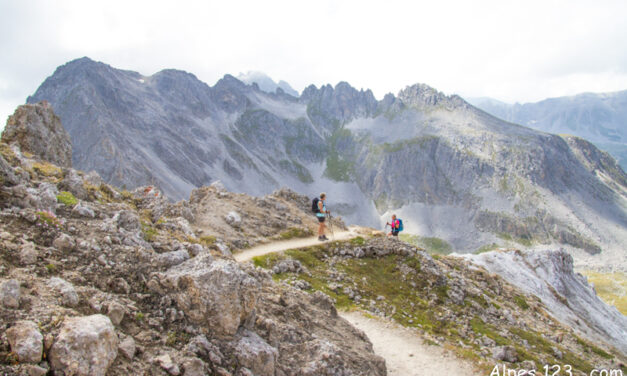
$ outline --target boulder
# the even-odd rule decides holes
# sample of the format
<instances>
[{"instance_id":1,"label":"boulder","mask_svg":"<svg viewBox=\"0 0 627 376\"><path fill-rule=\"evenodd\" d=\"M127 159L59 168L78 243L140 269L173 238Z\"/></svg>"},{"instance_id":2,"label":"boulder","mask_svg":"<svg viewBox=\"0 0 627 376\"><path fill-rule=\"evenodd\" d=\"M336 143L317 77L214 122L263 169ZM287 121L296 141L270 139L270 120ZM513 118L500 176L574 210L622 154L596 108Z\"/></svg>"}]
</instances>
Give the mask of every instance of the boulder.
<instances>
[{"instance_id":1,"label":"boulder","mask_svg":"<svg viewBox=\"0 0 627 376\"><path fill-rule=\"evenodd\" d=\"M182 364L184 371L184 376L202 376L206 375L205 366L202 360L198 358L194 357L192 358L188 358L184 359Z\"/></svg>"},{"instance_id":2,"label":"boulder","mask_svg":"<svg viewBox=\"0 0 627 376\"><path fill-rule=\"evenodd\" d=\"M141 230L141 223L139 217L134 211L124 210L117 213L116 218L118 227L127 231L134 232Z\"/></svg>"},{"instance_id":3,"label":"boulder","mask_svg":"<svg viewBox=\"0 0 627 376\"><path fill-rule=\"evenodd\" d=\"M20 147L22 151L26 151L31 153L37 157L62 167L71 167L72 163L72 146L70 136L63 127L59 118L53 111L52 107L47 102L43 101L36 104L28 104L20 106L16 109L15 113L9 117L5 128L2 134L2 141L9 143L17 143Z\"/></svg>"},{"instance_id":4,"label":"boulder","mask_svg":"<svg viewBox=\"0 0 627 376\"><path fill-rule=\"evenodd\" d=\"M79 201L74 207L72 210L72 215L77 216L75 217L95 218L95 213L93 209L83 202Z\"/></svg>"},{"instance_id":5,"label":"boulder","mask_svg":"<svg viewBox=\"0 0 627 376\"><path fill-rule=\"evenodd\" d=\"M122 321L126 312L126 310L124 306L114 301L108 304L107 316L109 317L112 323L116 326L118 326Z\"/></svg>"},{"instance_id":6,"label":"boulder","mask_svg":"<svg viewBox=\"0 0 627 376\"><path fill-rule=\"evenodd\" d=\"M208 254L202 254L168 270L164 278L163 283L176 292L175 296L178 304L192 322L201 325L206 325L218 335L234 335L242 324L252 315L260 289L258 282L243 271L236 262L229 260L215 260Z\"/></svg>"},{"instance_id":7,"label":"boulder","mask_svg":"<svg viewBox=\"0 0 627 376\"><path fill-rule=\"evenodd\" d=\"M58 188L63 191L67 191L73 194L77 199L85 200L89 197L87 189L85 188L83 180L76 170L70 168L65 175L62 181L59 183Z\"/></svg>"},{"instance_id":8,"label":"boulder","mask_svg":"<svg viewBox=\"0 0 627 376\"><path fill-rule=\"evenodd\" d=\"M104 376L117 356L118 339L113 326L109 318L100 314L89 316L67 318L64 322L59 334L49 353L49 359L54 372L61 371L67 374L82 376L92 375L97 376Z\"/></svg>"},{"instance_id":9,"label":"boulder","mask_svg":"<svg viewBox=\"0 0 627 376\"><path fill-rule=\"evenodd\" d=\"M225 221L230 225L235 228L239 228L241 225L242 219L241 221L241 216L235 211L230 211L225 217Z\"/></svg>"},{"instance_id":10,"label":"boulder","mask_svg":"<svg viewBox=\"0 0 627 376\"><path fill-rule=\"evenodd\" d=\"M15 174L13 169L9 163L0 155L0 184L11 186L19 184L19 177Z\"/></svg>"},{"instance_id":11,"label":"boulder","mask_svg":"<svg viewBox=\"0 0 627 376\"><path fill-rule=\"evenodd\" d=\"M256 375L275 375L276 362L278 357L278 350L271 346L254 332L247 331L239 340L235 346L234 352L235 356L238 360L239 364L249 369Z\"/></svg>"},{"instance_id":12,"label":"boulder","mask_svg":"<svg viewBox=\"0 0 627 376\"><path fill-rule=\"evenodd\" d=\"M16 279L11 279L0 284L0 301L3 307L10 308L19 308L20 302L20 284Z\"/></svg>"},{"instance_id":13,"label":"boulder","mask_svg":"<svg viewBox=\"0 0 627 376\"><path fill-rule=\"evenodd\" d=\"M8 329L6 333L12 352L18 356L18 360L23 363L38 363L41 361L43 352L43 337L38 328L37 324L32 321L24 320L26 321L18 321L15 325Z\"/></svg>"}]
</instances>

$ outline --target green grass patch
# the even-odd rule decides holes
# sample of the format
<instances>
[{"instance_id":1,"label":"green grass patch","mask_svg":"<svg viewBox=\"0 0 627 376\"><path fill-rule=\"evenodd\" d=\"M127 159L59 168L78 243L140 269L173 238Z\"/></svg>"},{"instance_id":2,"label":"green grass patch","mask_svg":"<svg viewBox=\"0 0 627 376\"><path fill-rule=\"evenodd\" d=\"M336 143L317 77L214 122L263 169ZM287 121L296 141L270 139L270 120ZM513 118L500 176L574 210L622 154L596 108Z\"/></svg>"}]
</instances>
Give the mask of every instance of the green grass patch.
<instances>
[{"instance_id":1,"label":"green grass patch","mask_svg":"<svg viewBox=\"0 0 627 376\"><path fill-rule=\"evenodd\" d=\"M471 327L474 332L480 336L485 335L495 341L497 345L502 346L511 344L510 340L505 338L498 334L495 328L491 325L484 322L478 317L474 317L470 322Z\"/></svg>"},{"instance_id":2,"label":"green grass patch","mask_svg":"<svg viewBox=\"0 0 627 376\"><path fill-rule=\"evenodd\" d=\"M287 230L279 234L277 237L282 240L287 240L295 238L303 238L308 237L313 235L313 233L310 229L304 228L292 227Z\"/></svg>"},{"instance_id":3,"label":"green grass patch","mask_svg":"<svg viewBox=\"0 0 627 376\"><path fill-rule=\"evenodd\" d=\"M72 207L78 203L78 199L70 192L65 191L61 191L57 196L57 201L67 206L68 206Z\"/></svg>"},{"instance_id":4,"label":"green grass patch","mask_svg":"<svg viewBox=\"0 0 627 376\"><path fill-rule=\"evenodd\" d=\"M365 240L363 237L359 236L350 240L350 243L353 245L358 246L362 246L365 244Z\"/></svg>"},{"instance_id":5,"label":"green grass patch","mask_svg":"<svg viewBox=\"0 0 627 376\"><path fill-rule=\"evenodd\" d=\"M529 309L529 306L524 297L520 295L517 295L514 297L514 301L517 306L524 310L525 310Z\"/></svg>"},{"instance_id":6,"label":"green grass patch","mask_svg":"<svg viewBox=\"0 0 627 376\"><path fill-rule=\"evenodd\" d=\"M401 240L423 249L427 250L431 254L435 254L446 255L451 253L453 249L449 243L442 239L435 237L423 237L418 235L406 234L400 234L399 236Z\"/></svg>"},{"instance_id":7,"label":"green grass patch","mask_svg":"<svg viewBox=\"0 0 627 376\"><path fill-rule=\"evenodd\" d=\"M213 245L216 241L217 240L215 236L203 236L198 239L198 242L203 245L208 247Z\"/></svg>"},{"instance_id":8,"label":"green grass patch","mask_svg":"<svg viewBox=\"0 0 627 376\"><path fill-rule=\"evenodd\" d=\"M62 177L62 169L50 163L46 162L34 162L32 165L33 171L34 171L46 177L54 177L58 178Z\"/></svg>"},{"instance_id":9,"label":"green grass patch","mask_svg":"<svg viewBox=\"0 0 627 376\"><path fill-rule=\"evenodd\" d=\"M589 282L593 283L596 291L599 297L608 304L615 306L623 315L627 315L627 274L618 272L614 273L602 273L590 271L582 271L582 274L586 276Z\"/></svg>"},{"instance_id":10,"label":"green grass patch","mask_svg":"<svg viewBox=\"0 0 627 376\"><path fill-rule=\"evenodd\" d=\"M501 246L496 243L491 243L493 244L488 244L481 247L475 251L475 254L479 254L492 251L497 249Z\"/></svg>"},{"instance_id":11,"label":"green grass patch","mask_svg":"<svg viewBox=\"0 0 627 376\"><path fill-rule=\"evenodd\" d=\"M142 232L144 240L148 241L149 242L153 241L158 234L158 232L153 226L148 223L144 221L141 221L141 224Z\"/></svg>"}]
</instances>

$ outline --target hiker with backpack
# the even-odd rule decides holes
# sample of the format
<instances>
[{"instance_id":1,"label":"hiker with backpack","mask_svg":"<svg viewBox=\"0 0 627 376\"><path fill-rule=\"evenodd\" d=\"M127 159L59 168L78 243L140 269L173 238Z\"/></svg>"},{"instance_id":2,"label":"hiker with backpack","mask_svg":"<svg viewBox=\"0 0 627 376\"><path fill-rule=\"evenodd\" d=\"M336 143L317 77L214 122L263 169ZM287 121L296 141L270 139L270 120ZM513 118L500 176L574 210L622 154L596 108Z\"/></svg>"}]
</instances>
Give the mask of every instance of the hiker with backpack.
<instances>
[{"instance_id":1,"label":"hiker with backpack","mask_svg":"<svg viewBox=\"0 0 627 376\"><path fill-rule=\"evenodd\" d=\"M326 209L325 201L326 199L326 193L321 193L319 197L314 198L312 202L312 211L315 215L319 221L318 236L318 241L324 241L329 239L325 235L326 223L325 225L326 216L331 213Z\"/></svg>"},{"instance_id":2,"label":"hiker with backpack","mask_svg":"<svg viewBox=\"0 0 627 376\"><path fill-rule=\"evenodd\" d=\"M403 223L401 219L397 219L397 218L396 214L393 214L391 223L386 223L386 226L390 225L391 229L390 233L388 233L388 236L398 236L399 232L403 231Z\"/></svg>"}]
</instances>

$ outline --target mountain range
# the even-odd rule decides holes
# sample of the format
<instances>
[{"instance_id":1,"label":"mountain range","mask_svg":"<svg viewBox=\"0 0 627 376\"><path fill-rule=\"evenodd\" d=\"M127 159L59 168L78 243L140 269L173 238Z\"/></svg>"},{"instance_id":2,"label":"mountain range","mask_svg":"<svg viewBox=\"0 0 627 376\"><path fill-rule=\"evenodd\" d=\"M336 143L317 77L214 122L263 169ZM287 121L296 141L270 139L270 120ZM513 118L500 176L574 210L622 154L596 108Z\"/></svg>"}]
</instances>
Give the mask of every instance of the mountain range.
<instances>
[{"instance_id":1,"label":"mountain range","mask_svg":"<svg viewBox=\"0 0 627 376\"><path fill-rule=\"evenodd\" d=\"M312 196L326 190L331 210L353 223L381 227L393 212L404 218L406 231L423 236L440 238L461 253L510 246L543 247L555 243L572 251L578 265L622 270L627 264L623 245L627 243L627 176L613 158L583 139L572 136L557 136L504 121L473 106L457 95L448 96L424 84L415 84L378 101L370 90L357 90L345 82L319 87L310 85L297 97L279 89L271 93L227 75L211 87L187 72L167 69L148 77L83 58L61 65L27 101L31 103L48 100L72 138L74 167L87 171L96 170L108 183L128 188L149 184L158 185L170 198L186 198L193 189L219 180L230 190L261 196L283 185Z\"/></svg>"},{"instance_id":2,"label":"mountain range","mask_svg":"<svg viewBox=\"0 0 627 376\"><path fill-rule=\"evenodd\" d=\"M476 98L468 98L469 102L481 109L504 120L547 132L559 134L571 134L583 138L594 143L597 147L610 153L618 160L624 171L627 167L627 90L610 93L584 93L573 96L546 99L535 103L509 104L488 97Z\"/></svg>"},{"instance_id":3,"label":"mountain range","mask_svg":"<svg viewBox=\"0 0 627 376\"><path fill-rule=\"evenodd\" d=\"M240 73L237 77L237 79L245 83L250 85L257 84L260 89L268 93L275 93L279 90L281 90L285 93L293 96L298 98L299 93L294 89L285 81L281 80L277 83L273 80L269 76L262 72L256 71L250 71L246 73Z\"/></svg>"}]
</instances>

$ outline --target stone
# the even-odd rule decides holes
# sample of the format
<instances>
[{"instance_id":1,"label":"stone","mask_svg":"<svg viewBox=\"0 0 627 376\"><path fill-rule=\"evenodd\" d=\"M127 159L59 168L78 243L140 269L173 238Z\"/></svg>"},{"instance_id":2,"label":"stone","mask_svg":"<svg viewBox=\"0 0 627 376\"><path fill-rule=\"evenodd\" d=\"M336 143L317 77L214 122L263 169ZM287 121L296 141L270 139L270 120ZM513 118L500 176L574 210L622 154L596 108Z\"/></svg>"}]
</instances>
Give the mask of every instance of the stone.
<instances>
[{"instance_id":1,"label":"stone","mask_svg":"<svg viewBox=\"0 0 627 376\"><path fill-rule=\"evenodd\" d=\"M552 347L552 352L556 359L561 360L563 357L563 352L556 347Z\"/></svg>"},{"instance_id":2,"label":"stone","mask_svg":"<svg viewBox=\"0 0 627 376\"><path fill-rule=\"evenodd\" d=\"M53 370L79 376L104 376L117 356L118 340L114 327L108 317L99 314L88 316L66 318L56 339L49 353L49 358Z\"/></svg>"},{"instance_id":3,"label":"stone","mask_svg":"<svg viewBox=\"0 0 627 376\"><path fill-rule=\"evenodd\" d=\"M0 184L11 186L19 184L20 180L9 163L6 161L2 155L0 155Z\"/></svg>"},{"instance_id":4,"label":"stone","mask_svg":"<svg viewBox=\"0 0 627 376\"><path fill-rule=\"evenodd\" d=\"M29 376L45 376L48 372L49 370L45 368L41 367L37 365L27 365L25 368L28 375Z\"/></svg>"},{"instance_id":5,"label":"stone","mask_svg":"<svg viewBox=\"0 0 627 376\"><path fill-rule=\"evenodd\" d=\"M54 112L48 102L44 101L35 104L27 104L19 106L14 113L9 118L2 134L2 140L8 144L16 143L20 146L21 150L31 153L37 157L61 167L71 167L72 163L72 143L69 135L63 127L59 118Z\"/></svg>"},{"instance_id":6,"label":"stone","mask_svg":"<svg viewBox=\"0 0 627 376\"><path fill-rule=\"evenodd\" d=\"M62 233L53 241L53 246L59 250L63 252L68 252L74 249L75 245L75 241L69 235Z\"/></svg>"},{"instance_id":7,"label":"stone","mask_svg":"<svg viewBox=\"0 0 627 376\"><path fill-rule=\"evenodd\" d=\"M240 338L235 347L234 354L238 360L239 364L251 370L253 374L262 375L274 375L278 356L278 350L271 346L254 332L246 331L245 335Z\"/></svg>"},{"instance_id":8,"label":"stone","mask_svg":"<svg viewBox=\"0 0 627 376\"><path fill-rule=\"evenodd\" d=\"M39 254L33 242L26 242L22 247L19 253L20 264L25 265L31 265L36 263L38 258Z\"/></svg>"},{"instance_id":9,"label":"stone","mask_svg":"<svg viewBox=\"0 0 627 376\"><path fill-rule=\"evenodd\" d=\"M2 306L8 308L19 308L21 292L20 291L20 283L14 279L10 279L12 280L4 281L0 286L0 301L2 302Z\"/></svg>"},{"instance_id":10,"label":"stone","mask_svg":"<svg viewBox=\"0 0 627 376\"><path fill-rule=\"evenodd\" d=\"M68 169L62 181L58 185L59 190L66 191L70 192L77 198L81 200L85 200L89 197L87 189L85 188L83 180L76 170L72 169Z\"/></svg>"},{"instance_id":11,"label":"stone","mask_svg":"<svg viewBox=\"0 0 627 376\"><path fill-rule=\"evenodd\" d=\"M72 215L78 217L91 218L95 218L95 213L93 209L83 202L79 201L74 207L72 210Z\"/></svg>"},{"instance_id":12,"label":"stone","mask_svg":"<svg viewBox=\"0 0 627 376\"><path fill-rule=\"evenodd\" d=\"M131 232L135 232L141 230L141 223L138 215L134 212L127 210L123 210L116 214L118 227Z\"/></svg>"},{"instance_id":13,"label":"stone","mask_svg":"<svg viewBox=\"0 0 627 376\"><path fill-rule=\"evenodd\" d=\"M302 273L304 269L300 261L292 259L286 259L282 260L275 265L272 270L274 274L286 273L287 272L298 273Z\"/></svg>"},{"instance_id":14,"label":"stone","mask_svg":"<svg viewBox=\"0 0 627 376\"><path fill-rule=\"evenodd\" d=\"M198 244L190 244L188 248L189 253L194 257L201 253L205 251L204 247L202 245Z\"/></svg>"},{"instance_id":15,"label":"stone","mask_svg":"<svg viewBox=\"0 0 627 376\"><path fill-rule=\"evenodd\" d=\"M233 227L238 228L241 226L241 216L235 211L230 211L225 217L225 221L230 225Z\"/></svg>"},{"instance_id":16,"label":"stone","mask_svg":"<svg viewBox=\"0 0 627 376\"><path fill-rule=\"evenodd\" d=\"M500 346L492 349L492 357L497 360L502 361L511 362L509 363L514 363L518 361L518 356L517 352L515 348L511 346Z\"/></svg>"},{"instance_id":17,"label":"stone","mask_svg":"<svg viewBox=\"0 0 627 376\"><path fill-rule=\"evenodd\" d=\"M206 325L218 335L234 335L238 329L253 313L260 287L259 283L243 271L235 261L222 259L214 260L209 254L202 254L168 270L162 283L176 291L175 297L178 305L185 313L189 320L200 325Z\"/></svg>"},{"instance_id":18,"label":"stone","mask_svg":"<svg viewBox=\"0 0 627 376\"><path fill-rule=\"evenodd\" d=\"M162 266L169 267L177 265L182 263L190 258L189 254L185 248L180 250L171 252L168 252L157 255L157 263Z\"/></svg>"},{"instance_id":19,"label":"stone","mask_svg":"<svg viewBox=\"0 0 627 376\"><path fill-rule=\"evenodd\" d=\"M173 362L169 354L164 354L160 356L159 356L154 359L154 362L169 373L171 375L175 376L180 375L180 370L178 366L174 363Z\"/></svg>"},{"instance_id":20,"label":"stone","mask_svg":"<svg viewBox=\"0 0 627 376\"><path fill-rule=\"evenodd\" d=\"M136 351L136 344L134 339L130 336L128 336L121 342L118 348L118 350L126 359L131 360L134 358Z\"/></svg>"},{"instance_id":21,"label":"stone","mask_svg":"<svg viewBox=\"0 0 627 376\"><path fill-rule=\"evenodd\" d=\"M38 363L41 361L43 352L43 336L40 332L36 322L26 320L24 321L19 321L13 326L6 331L7 338L11 347L11 351L17 355L20 362L25 363Z\"/></svg>"},{"instance_id":22,"label":"stone","mask_svg":"<svg viewBox=\"0 0 627 376\"><path fill-rule=\"evenodd\" d=\"M57 277L51 277L48 283L48 286L55 290L61 297L61 303L66 306L71 307L77 306L79 302L79 298L73 285L69 282Z\"/></svg>"},{"instance_id":23,"label":"stone","mask_svg":"<svg viewBox=\"0 0 627 376\"><path fill-rule=\"evenodd\" d=\"M116 326L118 326L122 321L126 312L126 310L124 306L114 301L108 304L107 316L109 317L112 323Z\"/></svg>"},{"instance_id":24,"label":"stone","mask_svg":"<svg viewBox=\"0 0 627 376\"><path fill-rule=\"evenodd\" d=\"M184 376L202 376L206 375L204 362L198 358L195 357L191 358L184 358L182 365L184 372Z\"/></svg>"}]
</instances>

